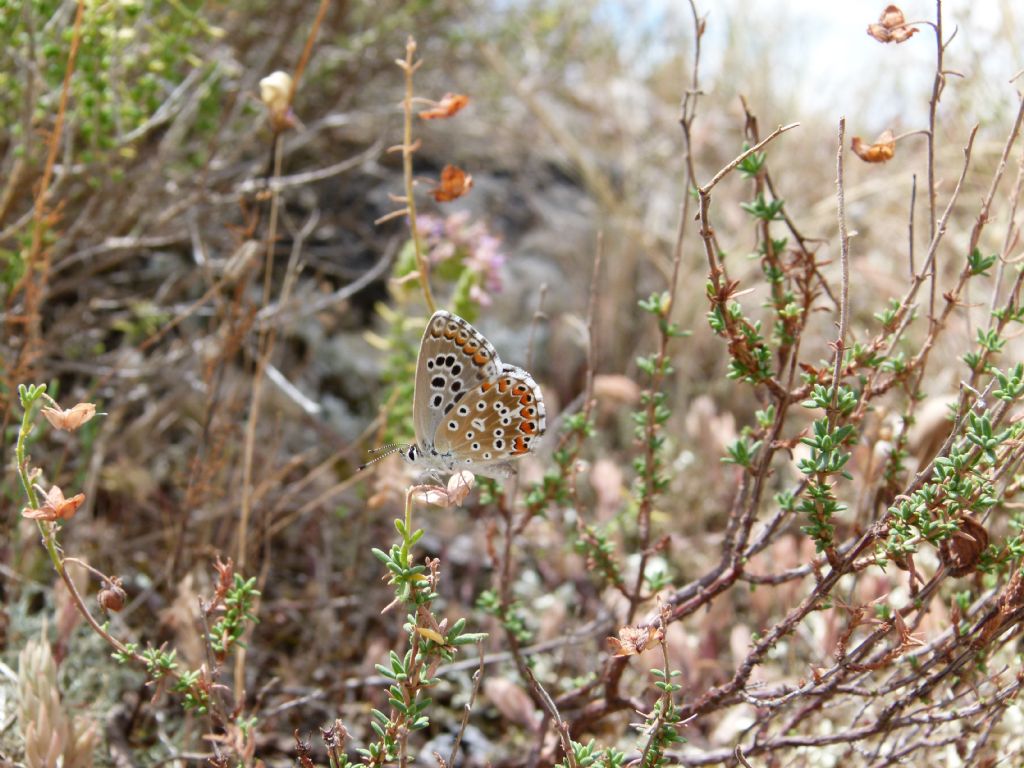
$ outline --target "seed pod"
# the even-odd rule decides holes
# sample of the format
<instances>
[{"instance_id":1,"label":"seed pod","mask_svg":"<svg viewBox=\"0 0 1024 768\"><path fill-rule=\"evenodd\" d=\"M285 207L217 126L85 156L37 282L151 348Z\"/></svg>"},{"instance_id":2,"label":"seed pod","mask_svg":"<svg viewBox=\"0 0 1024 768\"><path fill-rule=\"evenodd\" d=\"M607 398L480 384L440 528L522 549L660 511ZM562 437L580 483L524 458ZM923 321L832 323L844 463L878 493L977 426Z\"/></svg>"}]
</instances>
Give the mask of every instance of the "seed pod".
<instances>
[{"instance_id":1,"label":"seed pod","mask_svg":"<svg viewBox=\"0 0 1024 768\"><path fill-rule=\"evenodd\" d=\"M104 583L104 588L98 593L97 600L100 606L107 612L119 612L124 606L126 599L126 593L119 578L115 577Z\"/></svg>"},{"instance_id":2,"label":"seed pod","mask_svg":"<svg viewBox=\"0 0 1024 768\"><path fill-rule=\"evenodd\" d=\"M959 528L952 537L941 542L939 549L940 560L946 567L951 575L958 577L974 572L982 554L989 544L989 536L983 525L971 516L962 516L957 520Z\"/></svg>"}]
</instances>

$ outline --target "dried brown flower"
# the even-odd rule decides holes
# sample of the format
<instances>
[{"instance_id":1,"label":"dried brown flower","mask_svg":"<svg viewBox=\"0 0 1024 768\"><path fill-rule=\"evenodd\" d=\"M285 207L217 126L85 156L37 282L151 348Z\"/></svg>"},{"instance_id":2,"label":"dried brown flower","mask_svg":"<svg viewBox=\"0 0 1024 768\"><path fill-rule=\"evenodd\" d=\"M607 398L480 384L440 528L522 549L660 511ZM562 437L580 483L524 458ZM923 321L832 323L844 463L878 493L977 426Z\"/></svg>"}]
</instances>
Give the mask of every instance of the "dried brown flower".
<instances>
[{"instance_id":1,"label":"dried brown flower","mask_svg":"<svg viewBox=\"0 0 1024 768\"><path fill-rule=\"evenodd\" d=\"M446 93L440 101L436 102L433 108L419 112L419 117L426 120L433 119L448 118L454 115L467 105L469 101L469 96L462 94L450 93Z\"/></svg>"},{"instance_id":2,"label":"dried brown flower","mask_svg":"<svg viewBox=\"0 0 1024 768\"><path fill-rule=\"evenodd\" d=\"M443 167L438 184L431 193L437 202L450 202L467 194L473 185L472 176L456 166L450 164Z\"/></svg>"},{"instance_id":3,"label":"dried brown flower","mask_svg":"<svg viewBox=\"0 0 1024 768\"><path fill-rule=\"evenodd\" d=\"M906 25L904 14L900 8L894 5L889 5L883 11L879 18L878 23L868 24L867 34L882 43L902 43L918 32L916 27Z\"/></svg>"},{"instance_id":4,"label":"dried brown flower","mask_svg":"<svg viewBox=\"0 0 1024 768\"><path fill-rule=\"evenodd\" d=\"M413 498L419 501L446 508L459 506L465 501L475 482L475 476L467 470L461 470L450 477L446 487L431 485L423 485L415 487L413 491Z\"/></svg>"},{"instance_id":5,"label":"dried brown flower","mask_svg":"<svg viewBox=\"0 0 1024 768\"><path fill-rule=\"evenodd\" d=\"M234 573L233 560L229 557L226 562L221 560L219 554L214 565L214 567L218 575L218 582L215 589L214 599L211 608L222 603L233 583L233 575Z\"/></svg>"},{"instance_id":6,"label":"dried brown flower","mask_svg":"<svg viewBox=\"0 0 1024 768\"><path fill-rule=\"evenodd\" d=\"M63 491L57 486L53 486L45 495L44 500L40 508L23 508L22 516L29 519L51 522L57 520L69 520L85 500L85 495L80 493L66 500Z\"/></svg>"},{"instance_id":7,"label":"dried brown flower","mask_svg":"<svg viewBox=\"0 0 1024 768\"><path fill-rule=\"evenodd\" d=\"M321 736L324 743L328 750L335 749L343 749L350 735L339 717L328 729L321 729Z\"/></svg>"},{"instance_id":8,"label":"dried brown flower","mask_svg":"<svg viewBox=\"0 0 1024 768\"><path fill-rule=\"evenodd\" d=\"M103 587L97 595L97 601L104 611L111 612L118 612L123 609L127 597L124 589L122 580L117 577L112 577L109 581L105 581Z\"/></svg>"},{"instance_id":9,"label":"dried brown flower","mask_svg":"<svg viewBox=\"0 0 1024 768\"><path fill-rule=\"evenodd\" d=\"M856 155L866 162L873 163L887 162L893 158L895 153L895 138L892 130L886 129L872 144L868 145L859 137L852 137L851 148Z\"/></svg>"},{"instance_id":10,"label":"dried brown flower","mask_svg":"<svg viewBox=\"0 0 1024 768\"><path fill-rule=\"evenodd\" d=\"M74 431L94 417L96 413L96 406L91 403L79 403L69 409L63 409L59 407L48 407L40 409L42 414L54 428L69 431Z\"/></svg>"},{"instance_id":11,"label":"dried brown flower","mask_svg":"<svg viewBox=\"0 0 1024 768\"><path fill-rule=\"evenodd\" d=\"M661 641L665 635L661 627L649 626L624 626L618 630L618 638L612 637L607 638L607 644L615 657L625 657L639 654Z\"/></svg>"},{"instance_id":12,"label":"dried brown flower","mask_svg":"<svg viewBox=\"0 0 1024 768\"><path fill-rule=\"evenodd\" d=\"M998 605L1000 614L1004 618L1015 612L1024 606L1024 577L1020 568L1016 568L1010 580L1004 588L1000 596Z\"/></svg>"}]
</instances>

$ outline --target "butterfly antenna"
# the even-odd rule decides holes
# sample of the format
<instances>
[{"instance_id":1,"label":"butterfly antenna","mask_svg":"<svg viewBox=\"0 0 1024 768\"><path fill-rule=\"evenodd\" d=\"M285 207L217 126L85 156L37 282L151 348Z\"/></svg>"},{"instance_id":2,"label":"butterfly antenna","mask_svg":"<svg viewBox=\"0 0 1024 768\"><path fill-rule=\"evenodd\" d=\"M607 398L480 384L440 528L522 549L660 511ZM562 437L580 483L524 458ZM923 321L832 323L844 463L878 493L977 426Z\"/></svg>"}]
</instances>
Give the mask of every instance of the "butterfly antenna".
<instances>
[{"instance_id":1,"label":"butterfly antenna","mask_svg":"<svg viewBox=\"0 0 1024 768\"><path fill-rule=\"evenodd\" d=\"M372 455L377 454L371 459L358 467L358 471L362 471L369 466L385 458L395 452L407 448L406 444L388 444L375 448L371 449L367 452Z\"/></svg>"}]
</instances>

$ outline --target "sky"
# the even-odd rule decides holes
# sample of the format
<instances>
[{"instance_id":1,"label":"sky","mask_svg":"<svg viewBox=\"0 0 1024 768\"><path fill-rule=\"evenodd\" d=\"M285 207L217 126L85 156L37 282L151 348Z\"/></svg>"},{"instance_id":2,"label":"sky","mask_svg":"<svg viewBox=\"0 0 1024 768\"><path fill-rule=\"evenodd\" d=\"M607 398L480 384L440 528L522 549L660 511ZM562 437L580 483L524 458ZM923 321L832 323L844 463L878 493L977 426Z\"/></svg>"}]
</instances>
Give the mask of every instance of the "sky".
<instances>
[{"instance_id":1,"label":"sky","mask_svg":"<svg viewBox=\"0 0 1024 768\"><path fill-rule=\"evenodd\" d=\"M926 115L935 59L934 31L924 25L914 39L900 45L882 45L865 34L868 23L876 21L886 3L861 0L697 0L698 11L708 19L701 70L709 80L729 77L723 69L732 58L729 46L745 46L774 71L770 81L800 103L820 109L833 120L853 105L870 113L863 116L868 126L880 130L896 122L919 123ZM947 38L959 25L971 33L958 35L947 52L947 67L986 81L996 99L1011 104L1014 91L1008 80L1024 66L1024 6L1016 7L1017 0L947 0L943 4L944 32ZM680 0L601 0L596 10L619 34L628 59L643 73L692 39L692 19L689 4ZM900 4L908 21L933 19L936 3L916 0ZM1022 77L1016 88L1024 88Z\"/></svg>"}]
</instances>

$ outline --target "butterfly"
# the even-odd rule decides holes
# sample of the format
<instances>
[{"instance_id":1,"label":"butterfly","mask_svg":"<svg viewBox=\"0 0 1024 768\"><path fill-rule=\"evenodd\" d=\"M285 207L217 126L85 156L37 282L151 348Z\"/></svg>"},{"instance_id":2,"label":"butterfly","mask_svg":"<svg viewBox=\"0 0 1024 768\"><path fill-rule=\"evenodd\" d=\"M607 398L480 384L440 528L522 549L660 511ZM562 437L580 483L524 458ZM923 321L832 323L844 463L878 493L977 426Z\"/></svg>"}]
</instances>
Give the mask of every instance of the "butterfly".
<instances>
[{"instance_id":1,"label":"butterfly","mask_svg":"<svg viewBox=\"0 0 1024 768\"><path fill-rule=\"evenodd\" d=\"M465 319L440 309L429 319L421 341L416 370L413 410L415 443L398 449L408 463L425 472L452 472L464 469L489 477L509 477L515 475L515 460L527 454L536 446L546 427L545 409L540 388L528 372L516 366L502 364L493 345Z\"/></svg>"}]
</instances>

